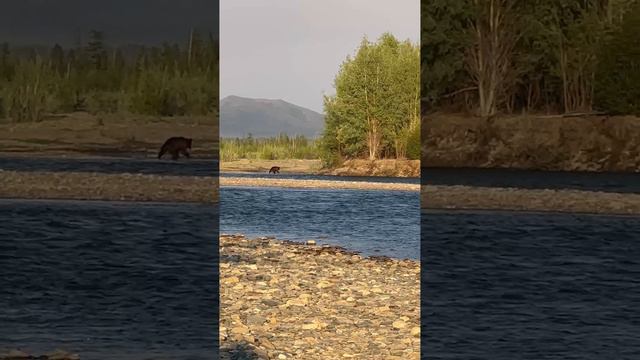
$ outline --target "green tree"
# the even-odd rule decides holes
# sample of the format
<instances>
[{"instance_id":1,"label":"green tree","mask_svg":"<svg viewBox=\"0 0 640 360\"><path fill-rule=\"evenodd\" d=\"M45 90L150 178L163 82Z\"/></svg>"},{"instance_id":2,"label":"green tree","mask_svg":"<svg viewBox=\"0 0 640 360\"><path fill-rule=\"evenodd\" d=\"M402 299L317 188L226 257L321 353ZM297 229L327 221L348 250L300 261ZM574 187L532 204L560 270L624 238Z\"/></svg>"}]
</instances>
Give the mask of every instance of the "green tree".
<instances>
[{"instance_id":1,"label":"green tree","mask_svg":"<svg viewBox=\"0 0 640 360\"><path fill-rule=\"evenodd\" d=\"M0 47L0 117L8 117L15 121L38 121L47 113L78 111L88 111L92 113L131 113L151 115L209 115L217 113L218 54L217 43L212 39L204 45L198 38L194 41L198 62L191 67L187 66L188 43L181 45L167 43L158 48L141 46L109 47L104 42L105 35L99 31L92 31L86 46L80 42L67 50L56 44L48 53L39 54L36 47L10 48L7 42Z\"/></svg>"},{"instance_id":2,"label":"green tree","mask_svg":"<svg viewBox=\"0 0 640 360\"><path fill-rule=\"evenodd\" d=\"M334 82L336 95L325 97L324 103L325 115L325 130L321 144L321 150L325 164L331 165L344 159L365 157L373 161L389 154L399 158L406 156L407 143L410 131L418 127L419 100L420 60L418 47L408 41L400 42L393 35L385 33L374 44L364 37L354 57L348 56L341 66Z\"/></svg>"},{"instance_id":3,"label":"green tree","mask_svg":"<svg viewBox=\"0 0 640 360\"><path fill-rule=\"evenodd\" d=\"M422 2L421 17L421 72L422 96L425 102L425 106L434 109L439 106L443 106L445 101L455 95L472 89L472 82L465 70L465 53L472 42L467 33L468 24L473 14L473 8L470 2L465 0L433 0L428 2Z\"/></svg>"},{"instance_id":4,"label":"green tree","mask_svg":"<svg viewBox=\"0 0 640 360\"><path fill-rule=\"evenodd\" d=\"M100 31L94 30L90 30L90 39L87 45L86 51L90 63L93 68L97 70L101 70L105 68L107 64L107 53L105 47L104 37L104 33Z\"/></svg>"},{"instance_id":5,"label":"green tree","mask_svg":"<svg viewBox=\"0 0 640 360\"><path fill-rule=\"evenodd\" d=\"M469 111L485 116L501 113L550 111L564 112L591 111L599 73L605 70L599 65L600 51L608 42L612 33L616 33L629 10L638 0L538 0L527 2L512 0L433 0L423 5L422 20L422 95L427 111Z\"/></svg>"},{"instance_id":6,"label":"green tree","mask_svg":"<svg viewBox=\"0 0 640 360\"><path fill-rule=\"evenodd\" d=\"M640 32L640 5L638 5L625 16L621 28L613 35L611 39L601 50L599 54L598 75L596 84L596 103L599 108L618 114L631 114L640 115L640 44L637 37Z\"/></svg>"}]
</instances>

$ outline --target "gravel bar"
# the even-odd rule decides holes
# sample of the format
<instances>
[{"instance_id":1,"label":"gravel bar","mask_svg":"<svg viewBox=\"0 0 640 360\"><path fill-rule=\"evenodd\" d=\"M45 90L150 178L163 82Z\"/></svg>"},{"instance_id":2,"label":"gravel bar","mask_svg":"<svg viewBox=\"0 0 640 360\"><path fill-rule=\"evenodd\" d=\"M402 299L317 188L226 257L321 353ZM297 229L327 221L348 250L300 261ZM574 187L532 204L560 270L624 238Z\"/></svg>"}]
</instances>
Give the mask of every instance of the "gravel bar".
<instances>
[{"instance_id":1,"label":"gravel bar","mask_svg":"<svg viewBox=\"0 0 640 360\"><path fill-rule=\"evenodd\" d=\"M335 246L316 246L311 242L299 243L268 238L250 239L242 235L220 235L220 268L221 306L220 325L221 359L359 359L416 360L420 358L420 265L418 261L394 259L385 257L364 257Z\"/></svg>"}]
</instances>

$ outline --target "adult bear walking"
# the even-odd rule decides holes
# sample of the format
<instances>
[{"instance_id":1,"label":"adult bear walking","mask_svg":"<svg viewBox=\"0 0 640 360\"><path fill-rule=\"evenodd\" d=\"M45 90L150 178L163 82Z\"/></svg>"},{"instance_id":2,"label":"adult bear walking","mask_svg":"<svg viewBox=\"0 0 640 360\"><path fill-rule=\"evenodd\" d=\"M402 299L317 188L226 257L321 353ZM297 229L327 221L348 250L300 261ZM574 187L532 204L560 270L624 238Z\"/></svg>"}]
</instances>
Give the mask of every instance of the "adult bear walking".
<instances>
[{"instance_id":1,"label":"adult bear walking","mask_svg":"<svg viewBox=\"0 0 640 360\"><path fill-rule=\"evenodd\" d=\"M185 157L190 158L189 150L192 146L192 139L183 137L171 137L165 141L165 142L162 146L158 155L158 159L161 159L164 154L167 153L171 154L172 160L176 160L179 158L179 154L183 154Z\"/></svg>"},{"instance_id":2,"label":"adult bear walking","mask_svg":"<svg viewBox=\"0 0 640 360\"><path fill-rule=\"evenodd\" d=\"M274 174L278 174L280 171L280 167L278 166L274 166L269 170L269 174L273 173Z\"/></svg>"}]
</instances>

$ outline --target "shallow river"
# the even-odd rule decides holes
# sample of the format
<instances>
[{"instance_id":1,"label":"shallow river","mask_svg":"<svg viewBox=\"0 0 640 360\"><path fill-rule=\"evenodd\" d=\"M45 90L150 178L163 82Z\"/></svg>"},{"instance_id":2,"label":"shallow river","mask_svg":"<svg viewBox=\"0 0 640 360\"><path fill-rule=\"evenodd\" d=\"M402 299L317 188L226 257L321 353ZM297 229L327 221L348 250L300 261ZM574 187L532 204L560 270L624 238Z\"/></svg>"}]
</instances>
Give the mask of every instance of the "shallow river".
<instances>
[{"instance_id":1,"label":"shallow river","mask_svg":"<svg viewBox=\"0 0 640 360\"><path fill-rule=\"evenodd\" d=\"M637 334L640 327L640 218L558 214L422 211L422 222L423 300L423 342L429 350L426 359L594 359L640 359L640 338Z\"/></svg>"},{"instance_id":2,"label":"shallow river","mask_svg":"<svg viewBox=\"0 0 640 360\"><path fill-rule=\"evenodd\" d=\"M0 279L0 349L21 348L38 353L63 348L80 354L83 360L127 359L215 359L217 305L217 208L205 205L51 201L0 200L0 268L2 272Z\"/></svg>"},{"instance_id":3,"label":"shallow river","mask_svg":"<svg viewBox=\"0 0 640 360\"><path fill-rule=\"evenodd\" d=\"M360 252L364 255L384 255L393 257L418 259L420 232L419 194L415 192L395 191L331 190L303 189L222 187L220 195L220 233L243 233L250 236L274 236L278 238L299 241L314 239L320 244L330 244L337 245Z\"/></svg>"}]
</instances>

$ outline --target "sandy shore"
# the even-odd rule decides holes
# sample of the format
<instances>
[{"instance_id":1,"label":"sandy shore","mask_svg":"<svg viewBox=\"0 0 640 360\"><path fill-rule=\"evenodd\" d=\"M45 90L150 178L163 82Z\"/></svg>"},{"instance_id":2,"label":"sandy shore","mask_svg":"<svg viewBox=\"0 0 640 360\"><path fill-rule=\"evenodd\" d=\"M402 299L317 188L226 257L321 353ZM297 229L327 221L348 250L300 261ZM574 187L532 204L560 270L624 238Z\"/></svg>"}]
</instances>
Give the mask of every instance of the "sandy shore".
<instances>
[{"instance_id":1,"label":"sandy shore","mask_svg":"<svg viewBox=\"0 0 640 360\"><path fill-rule=\"evenodd\" d=\"M382 159L373 161L365 160L347 160L338 167L331 169L323 168L320 160L287 159L277 160L239 159L241 160L223 161L220 162L220 170L224 172L236 172L267 173L272 166L280 166L283 173L309 174L316 175L357 176L409 177L420 177L420 160L406 160Z\"/></svg>"},{"instance_id":2,"label":"sandy shore","mask_svg":"<svg viewBox=\"0 0 640 360\"><path fill-rule=\"evenodd\" d=\"M189 116L167 117L104 114L94 115L82 112L53 115L39 122L12 123L0 118L0 151L11 156L21 154L28 156L41 155L45 156L60 155L72 156L111 155L147 154L151 157L156 154L163 142L171 136L183 136L193 138L193 147L192 152L195 157L216 157L218 153L218 122L214 116L196 117Z\"/></svg>"},{"instance_id":3,"label":"sandy shore","mask_svg":"<svg viewBox=\"0 0 640 360\"><path fill-rule=\"evenodd\" d=\"M211 177L194 177L127 174L82 173L78 172L30 172L0 171L0 198L51 199L102 200L135 201L186 202L214 203L218 201L217 178Z\"/></svg>"},{"instance_id":4,"label":"sandy shore","mask_svg":"<svg viewBox=\"0 0 640 360\"><path fill-rule=\"evenodd\" d=\"M640 194L629 194L568 190L537 190L506 188L491 188L460 186L422 186L421 197L421 207L427 209L468 209L532 211L542 211L623 215L640 215Z\"/></svg>"},{"instance_id":5,"label":"sandy shore","mask_svg":"<svg viewBox=\"0 0 640 360\"><path fill-rule=\"evenodd\" d=\"M220 171L225 172L238 172L261 173L267 173L272 166L280 166L285 171L289 173L306 174L319 174L321 171L322 165L320 160L289 159L283 160L269 160L247 159L238 159L240 160L220 161Z\"/></svg>"},{"instance_id":6,"label":"sandy shore","mask_svg":"<svg viewBox=\"0 0 640 360\"><path fill-rule=\"evenodd\" d=\"M420 311L420 265L417 261L367 258L332 247L324 247L285 242L265 238L250 240L241 235L221 235L220 240L220 255L221 313L220 318L221 359L419 359L420 343L419 317Z\"/></svg>"},{"instance_id":7,"label":"sandy shore","mask_svg":"<svg viewBox=\"0 0 640 360\"><path fill-rule=\"evenodd\" d=\"M219 181L221 186L273 187L301 188L316 189L342 189L365 190L387 190L420 191L420 184L394 183L371 182L357 181L343 181L321 180L306 180L278 178L274 176L271 177L259 178L220 177Z\"/></svg>"},{"instance_id":8,"label":"sandy shore","mask_svg":"<svg viewBox=\"0 0 640 360\"><path fill-rule=\"evenodd\" d=\"M0 353L0 360L79 360L80 358L78 354L71 353L61 350L56 350L43 355L36 355L30 354L20 350L14 349L8 351L4 353Z\"/></svg>"},{"instance_id":9,"label":"sandy shore","mask_svg":"<svg viewBox=\"0 0 640 360\"><path fill-rule=\"evenodd\" d=\"M222 186L302 188L307 189L340 189L421 191L422 207L428 209L507 210L632 215L640 215L640 194L627 194L570 190L533 190L509 188L490 188L459 186L421 186L417 184L338 181L285 179L281 178L262 178L208 177L65 172L30 172L0 171L0 198L53 199L182 202L214 203L218 201L218 182Z\"/></svg>"}]
</instances>

